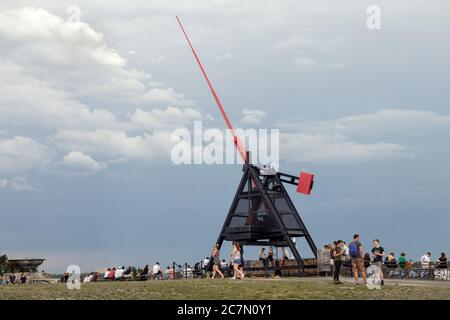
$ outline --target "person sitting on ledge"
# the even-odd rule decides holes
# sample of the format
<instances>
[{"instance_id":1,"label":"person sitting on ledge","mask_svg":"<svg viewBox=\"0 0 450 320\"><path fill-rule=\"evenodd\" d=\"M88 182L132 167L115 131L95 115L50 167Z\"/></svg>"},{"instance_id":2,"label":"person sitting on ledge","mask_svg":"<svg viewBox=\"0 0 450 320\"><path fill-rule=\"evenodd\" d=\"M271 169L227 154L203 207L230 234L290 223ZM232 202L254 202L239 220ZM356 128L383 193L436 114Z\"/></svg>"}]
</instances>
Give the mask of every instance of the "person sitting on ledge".
<instances>
[{"instance_id":1,"label":"person sitting on ledge","mask_svg":"<svg viewBox=\"0 0 450 320\"><path fill-rule=\"evenodd\" d=\"M124 273L123 278L125 279L129 279L133 277L132 267L130 266L129 265L127 269Z\"/></svg>"},{"instance_id":2,"label":"person sitting on ledge","mask_svg":"<svg viewBox=\"0 0 450 320\"><path fill-rule=\"evenodd\" d=\"M161 268L159 262L156 262L152 269L153 273L152 274L153 279L158 279L162 280L163 278L163 274L161 270Z\"/></svg>"},{"instance_id":3,"label":"person sitting on ledge","mask_svg":"<svg viewBox=\"0 0 450 320\"><path fill-rule=\"evenodd\" d=\"M431 259L431 254L432 253L428 252L420 258L421 268L424 269L429 269L431 264L430 265Z\"/></svg>"},{"instance_id":4,"label":"person sitting on ledge","mask_svg":"<svg viewBox=\"0 0 450 320\"><path fill-rule=\"evenodd\" d=\"M437 268L442 269L447 269L447 258L444 252L442 252L440 258L439 257L439 262Z\"/></svg>"},{"instance_id":5,"label":"person sitting on ledge","mask_svg":"<svg viewBox=\"0 0 450 320\"><path fill-rule=\"evenodd\" d=\"M143 279L148 277L149 270L149 266L148 263L138 275L138 278Z\"/></svg>"},{"instance_id":6,"label":"person sitting on ledge","mask_svg":"<svg viewBox=\"0 0 450 320\"><path fill-rule=\"evenodd\" d=\"M116 272L116 268L114 267L113 269L109 271L108 280L114 281Z\"/></svg>"},{"instance_id":7,"label":"person sitting on ledge","mask_svg":"<svg viewBox=\"0 0 450 320\"><path fill-rule=\"evenodd\" d=\"M124 266L120 267L119 267L115 274L115 280L123 280L124 274Z\"/></svg>"},{"instance_id":8,"label":"person sitting on ledge","mask_svg":"<svg viewBox=\"0 0 450 320\"><path fill-rule=\"evenodd\" d=\"M400 268L403 269L405 268L407 263L406 255L403 251L398 259L398 263Z\"/></svg>"}]
</instances>

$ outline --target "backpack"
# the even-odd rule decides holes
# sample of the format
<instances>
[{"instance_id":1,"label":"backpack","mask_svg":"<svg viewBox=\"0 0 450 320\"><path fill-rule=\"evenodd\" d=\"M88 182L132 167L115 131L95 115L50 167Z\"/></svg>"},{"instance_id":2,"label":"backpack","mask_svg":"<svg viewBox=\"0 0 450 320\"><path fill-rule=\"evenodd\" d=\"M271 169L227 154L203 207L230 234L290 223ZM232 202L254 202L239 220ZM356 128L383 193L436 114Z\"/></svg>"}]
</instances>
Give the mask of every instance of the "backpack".
<instances>
[{"instance_id":1,"label":"backpack","mask_svg":"<svg viewBox=\"0 0 450 320\"><path fill-rule=\"evenodd\" d=\"M349 255L353 258L354 258L358 257L359 251L359 247L357 242L355 241L354 241L349 244Z\"/></svg>"}]
</instances>

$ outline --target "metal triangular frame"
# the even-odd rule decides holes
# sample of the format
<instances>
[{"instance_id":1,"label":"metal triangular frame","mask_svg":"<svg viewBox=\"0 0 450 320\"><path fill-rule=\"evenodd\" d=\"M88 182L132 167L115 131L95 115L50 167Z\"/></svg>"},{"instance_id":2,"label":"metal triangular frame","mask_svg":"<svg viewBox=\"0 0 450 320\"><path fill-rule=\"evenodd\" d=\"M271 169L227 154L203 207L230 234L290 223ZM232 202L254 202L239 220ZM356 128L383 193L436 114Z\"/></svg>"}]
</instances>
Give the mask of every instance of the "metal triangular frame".
<instances>
[{"instance_id":1,"label":"metal triangular frame","mask_svg":"<svg viewBox=\"0 0 450 320\"><path fill-rule=\"evenodd\" d=\"M305 238L313 254L317 259L317 248L286 190L280 177L280 172L273 175L262 175L259 168L250 164L244 164L242 177L225 221L217 241L219 248L226 241L238 241L244 245L285 247L289 247L297 262L300 271L304 271L304 262L298 251L292 238L299 237ZM242 205L247 205L246 210Z\"/></svg>"}]
</instances>

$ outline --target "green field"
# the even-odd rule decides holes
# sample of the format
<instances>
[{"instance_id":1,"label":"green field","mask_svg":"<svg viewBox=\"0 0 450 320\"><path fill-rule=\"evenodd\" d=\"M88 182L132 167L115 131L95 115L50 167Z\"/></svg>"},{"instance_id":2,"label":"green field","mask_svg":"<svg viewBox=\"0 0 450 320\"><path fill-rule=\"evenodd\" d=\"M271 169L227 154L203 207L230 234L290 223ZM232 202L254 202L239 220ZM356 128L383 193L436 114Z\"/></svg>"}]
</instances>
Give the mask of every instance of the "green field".
<instances>
[{"instance_id":1,"label":"green field","mask_svg":"<svg viewBox=\"0 0 450 320\"><path fill-rule=\"evenodd\" d=\"M246 279L242 281L207 279L164 281L130 282L102 282L81 284L81 289L69 290L65 284L41 284L7 285L0 287L0 299L445 299L450 300L450 283L440 282L390 282L380 290L370 290L361 285L356 287L349 281L341 285L333 285L329 279L305 278L301 279L293 278L289 279Z\"/></svg>"}]
</instances>

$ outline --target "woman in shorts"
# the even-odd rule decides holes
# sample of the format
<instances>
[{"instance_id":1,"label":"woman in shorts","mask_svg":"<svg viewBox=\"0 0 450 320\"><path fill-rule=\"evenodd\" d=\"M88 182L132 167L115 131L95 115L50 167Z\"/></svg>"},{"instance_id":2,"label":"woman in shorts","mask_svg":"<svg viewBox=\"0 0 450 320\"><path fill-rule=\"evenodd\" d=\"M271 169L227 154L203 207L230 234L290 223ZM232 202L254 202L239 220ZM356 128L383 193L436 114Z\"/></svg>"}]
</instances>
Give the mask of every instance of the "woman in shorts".
<instances>
[{"instance_id":1,"label":"woman in shorts","mask_svg":"<svg viewBox=\"0 0 450 320\"><path fill-rule=\"evenodd\" d=\"M242 279L244 278L244 274L242 270L240 269L241 263L241 255L240 248L241 250L239 243L235 242L233 245L231 257L234 273L232 278L230 279L237 279L237 277L241 278Z\"/></svg>"},{"instance_id":2,"label":"woman in shorts","mask_svg":"<svg viewBox=\"0 0 450 320\"><path fill-rule=\"evenodd\" d=\"M221 277L223 280L224 276L220 269L220 255L219 246L217 243L213 248L212 252L213 264L213 273L211 277L212 278L214 278L217 272Z\"/></svg>"}]
</instances>

